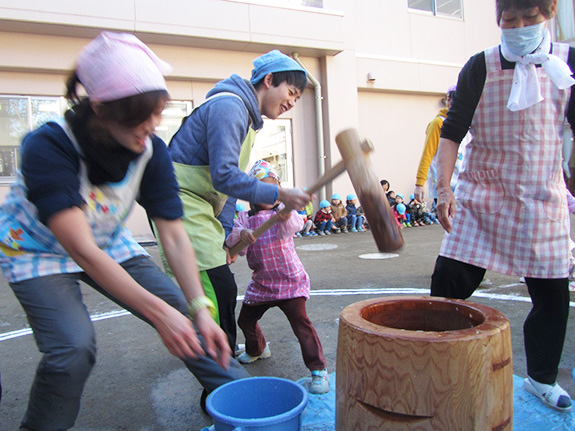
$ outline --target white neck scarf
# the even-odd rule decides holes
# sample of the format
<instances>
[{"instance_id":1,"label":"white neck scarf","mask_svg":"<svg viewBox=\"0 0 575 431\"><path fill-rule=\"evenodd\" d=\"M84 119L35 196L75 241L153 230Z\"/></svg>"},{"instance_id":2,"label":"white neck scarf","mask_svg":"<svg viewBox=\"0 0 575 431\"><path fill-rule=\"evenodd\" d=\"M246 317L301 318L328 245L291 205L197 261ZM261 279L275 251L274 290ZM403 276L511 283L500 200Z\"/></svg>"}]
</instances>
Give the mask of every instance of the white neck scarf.
<instances>
[{"instance_id":1,"label":"white neck scarf","mask_svg":"<svg viewBox=\"0 0 575 431\"><path fill-rule=\"evenodd\" d=\"M539 47L531 54L523 56L519 56L512 54L504 43L501 44L501 51L504 58L509 61L516 63L514 73L513 82L508 101L507 108L512 111L519 111L534 105L543 100L538 79L535 64L541 64L545 72L556 87L563 90L568 88L575 84L575 79L571 78L572 72L567 64L560 58L554 54L550 54L551 42L549 31L546 30L545 35Z\"/></svg>"}]
</instances>

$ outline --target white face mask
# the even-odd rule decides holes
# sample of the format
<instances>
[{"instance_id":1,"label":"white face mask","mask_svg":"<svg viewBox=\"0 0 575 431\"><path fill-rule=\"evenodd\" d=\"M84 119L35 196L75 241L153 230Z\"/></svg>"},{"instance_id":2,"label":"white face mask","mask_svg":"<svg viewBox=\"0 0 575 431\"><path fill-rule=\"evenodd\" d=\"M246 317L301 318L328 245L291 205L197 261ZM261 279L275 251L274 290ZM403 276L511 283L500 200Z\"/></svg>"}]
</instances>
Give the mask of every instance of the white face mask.
<instances>
[{"instance_id":1,"label":"white face mask","mask_svg":"<svg viewBox=\"0 0 575 431\"><path fill-rule=\"evenodd\" d=\"M544 37L546 27L544 21L542 23L530 26L517 28L506 29L502 29L501 38L502 42L512 54L519 56L524 56L529 54L539 47Z\"/></svg>"}]
</instances>

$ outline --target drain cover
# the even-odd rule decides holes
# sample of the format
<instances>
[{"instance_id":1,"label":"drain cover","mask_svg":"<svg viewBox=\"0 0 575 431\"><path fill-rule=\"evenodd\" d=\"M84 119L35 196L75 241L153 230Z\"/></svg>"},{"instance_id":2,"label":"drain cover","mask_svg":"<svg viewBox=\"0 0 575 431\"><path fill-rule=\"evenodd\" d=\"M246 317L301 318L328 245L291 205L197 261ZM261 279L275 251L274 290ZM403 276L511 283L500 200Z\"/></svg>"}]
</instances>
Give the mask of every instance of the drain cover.
<instances>
[{"instance_id":1,"label":"drain cover","mask_svg":"<svg viewBox=\"0 0 575 431\"><path fill-rule=\"evenodd\" d=\"M364 259L372 260L385 259L395 258L399 256L398 254L390 253L370 253L368 254L363 254L359 256L359 258Z\"/></svg>"}]
</instances>

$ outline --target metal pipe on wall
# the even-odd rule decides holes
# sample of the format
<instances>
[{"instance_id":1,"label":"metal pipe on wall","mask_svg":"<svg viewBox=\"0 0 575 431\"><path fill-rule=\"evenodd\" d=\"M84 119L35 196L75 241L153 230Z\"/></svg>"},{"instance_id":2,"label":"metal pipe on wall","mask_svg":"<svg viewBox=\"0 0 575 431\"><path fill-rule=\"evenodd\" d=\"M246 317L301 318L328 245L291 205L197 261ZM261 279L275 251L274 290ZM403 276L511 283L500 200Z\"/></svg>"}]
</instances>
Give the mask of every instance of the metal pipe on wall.
<instances>
[{"instance_id":1,"label":"metal pipe on wall","mask_svg":"<svg viewBox=\"0 0 575 431\"><path fill-rule=\"evenodd\" d=\"M323 120L322 105L321 86L319 82L309 71L305 66L299 57L298 53L294 52L292 56L297 63L306 71L308 78L314 87L315 95L316 126L316 143L318 155L318 178L324 175L325 169L325 158L323 140ZM325 198L325 187L323 187L318 192L318 197L320 201Z\"/></svg>"}]
</instances>

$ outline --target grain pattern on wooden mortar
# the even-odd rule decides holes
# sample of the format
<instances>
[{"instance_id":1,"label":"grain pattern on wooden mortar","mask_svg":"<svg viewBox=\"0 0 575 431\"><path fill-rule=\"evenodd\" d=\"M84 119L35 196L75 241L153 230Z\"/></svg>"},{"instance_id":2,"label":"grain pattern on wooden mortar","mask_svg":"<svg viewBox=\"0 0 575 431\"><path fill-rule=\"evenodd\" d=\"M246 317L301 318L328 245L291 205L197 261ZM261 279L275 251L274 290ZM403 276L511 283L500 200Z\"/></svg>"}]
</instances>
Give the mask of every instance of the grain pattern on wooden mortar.
<instances>
[{"instance_id":1,"label":"grain pattern on wooden mortar","mask_svg":"<svg viewBox=\"0 0 575 431\"><path fill-rule=\"evenodd\" d=\"M440 298L401 296L366 300L346 307L341 313L338 340L336 394L336 431L359 430L429 431L433 430L512 431L513 397L513 381L510 330L508 320L497 310L467 301L448 300ZM475 326L447 331L407 330L382 326L372 322L378 313L400 314L410 308L420 311L423 321L429 322L425 315L438 310L449 319L450 314L442 311L449 307L463 317L468 316ZM371 320L361 317L364 309L370 310L363 314ZM438 325L437 316L433 316L434 325Z\"/></svg>"}]
</instances>

